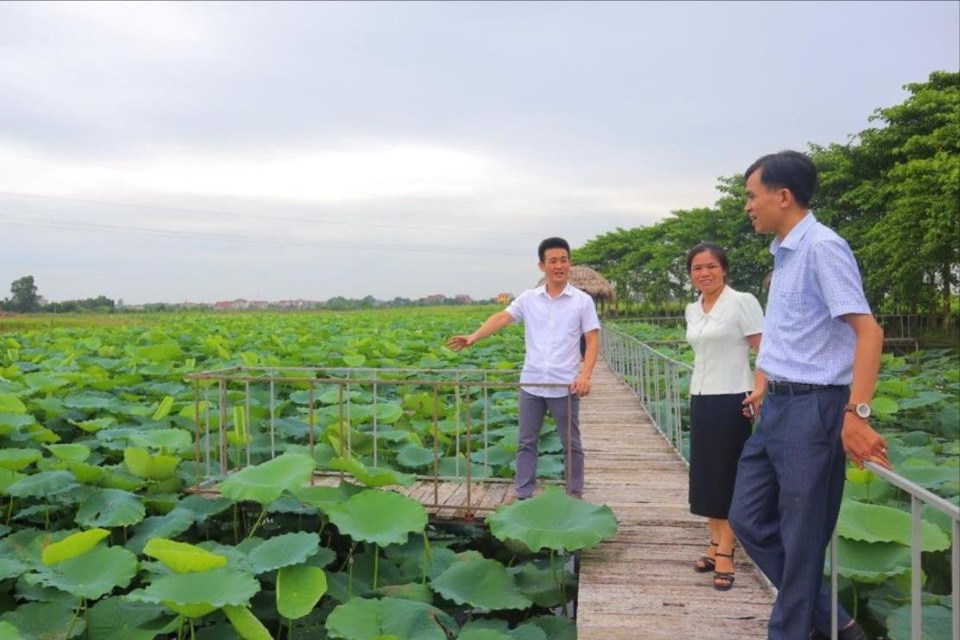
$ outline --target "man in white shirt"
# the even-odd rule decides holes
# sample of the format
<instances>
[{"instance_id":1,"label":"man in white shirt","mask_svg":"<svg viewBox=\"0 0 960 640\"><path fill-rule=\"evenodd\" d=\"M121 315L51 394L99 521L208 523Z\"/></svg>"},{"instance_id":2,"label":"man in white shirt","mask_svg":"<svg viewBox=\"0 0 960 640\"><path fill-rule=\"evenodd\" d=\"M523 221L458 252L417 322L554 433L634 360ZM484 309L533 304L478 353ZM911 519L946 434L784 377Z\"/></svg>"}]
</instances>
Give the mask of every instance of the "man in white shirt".
<instances>
[{"instance_id":1,"label":"man in white shirt","mask_svg":"<svg viewBox=\"0 0 960 640\"><path fill-rule=\"evenodd\" d=\"M525 359L520 381L519 414L519 439L516 464L515 490L518 499L531 498L535 492L539 437L547 410L554 417L564 449L567 493L578 498L582 496L584 477L584 458L579 429L579 399L589 394L591 377L598 355L600 325L593 298L568 283L571 265L569 244L563 238L551 237L541 242L538 248L539 266L545 277L545 283L520 295L504 310L492 315L472 334L452 336L446 343L451 349L458 351L514 322L523 322L525 329ZM580 339L582 334L586 345L581 367Z\"/></svg>"}]
</instances>

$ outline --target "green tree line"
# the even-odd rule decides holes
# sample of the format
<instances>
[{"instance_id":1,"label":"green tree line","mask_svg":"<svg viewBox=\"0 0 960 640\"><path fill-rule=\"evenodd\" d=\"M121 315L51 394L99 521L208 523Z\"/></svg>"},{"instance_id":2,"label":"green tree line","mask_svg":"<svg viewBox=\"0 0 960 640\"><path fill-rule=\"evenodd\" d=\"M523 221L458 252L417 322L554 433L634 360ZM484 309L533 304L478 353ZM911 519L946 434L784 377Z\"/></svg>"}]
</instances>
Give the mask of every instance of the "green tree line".
<instances>
[{"instance_id":1,"label":"green tree line","mask_svg":"<svg viewBox=\"0 0 960 640\"><path fill-rule=\"evenodd\" d=\"M948 327L960 277L960 72L934 71L925 82L905 85L909 95L901 105L876 109L869 119L872 126L841 144L809 145L809 152L820 172L820 185L811 205L819 220L837 230L849 243L859 261L870 303L877 312L928 315L931 326ZM591 240L573 252L574 262L595 268L615 286L619 300L646 310L681 307L693 298L685 263L687 251L700 241L715 241L729 252L731 285L763 299L773 261L768 249L771 238L756 235L744 212L745 192L742 173L718 179L719 200L711 207L675 211L654 225L612 231Z\"/></svg>"}]
</instances>

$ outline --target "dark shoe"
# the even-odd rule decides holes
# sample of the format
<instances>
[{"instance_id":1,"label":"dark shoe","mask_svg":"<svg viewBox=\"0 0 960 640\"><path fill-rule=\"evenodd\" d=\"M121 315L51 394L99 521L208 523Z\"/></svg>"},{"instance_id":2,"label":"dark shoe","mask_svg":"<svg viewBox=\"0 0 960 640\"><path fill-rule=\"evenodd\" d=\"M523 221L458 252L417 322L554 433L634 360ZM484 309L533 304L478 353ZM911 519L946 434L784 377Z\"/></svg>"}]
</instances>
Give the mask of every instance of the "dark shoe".
<instances>
[{"instance_id":1,"label":"dark shoe","mask_svg":"<svg viewBox=\"0 0 960 640\"><path fill-rule=\"evenodd\" d=\"M859 624L855 622L847 628L839 630L838 635L838 640L870 640ZM810 636L811 640L830 640L830 635L821 633L818 629L813 629Z\"/></svg>"},{"instance_id":2,"label":"dark shoe","mask_svg":"<svg viewBox=\"0 0 960 640\"><path fill-rule=\"evenodd\" d=\"M695 571L699 573L704 573L712 571L715 569L715 559L703 554L695 563L694 566ZM718 546L716 542L711 541L710 546L714 547Z\"/></svg>"},{"instance_id":3,"label":"dark shoe","mask_svg":"<svg viewBox=\"0 0 960 640\"><path fill-rule=\"evenodd\" d=\"M731 589L735 580L735 576L734 572L722 572L716 571L715 570L713 580L715 590L726 591ZM722 557L729 558L733 563L734 553L732 549L730 554L724 554L719 552L715 553L717 557Z\"/></svg>"}]
</instances>

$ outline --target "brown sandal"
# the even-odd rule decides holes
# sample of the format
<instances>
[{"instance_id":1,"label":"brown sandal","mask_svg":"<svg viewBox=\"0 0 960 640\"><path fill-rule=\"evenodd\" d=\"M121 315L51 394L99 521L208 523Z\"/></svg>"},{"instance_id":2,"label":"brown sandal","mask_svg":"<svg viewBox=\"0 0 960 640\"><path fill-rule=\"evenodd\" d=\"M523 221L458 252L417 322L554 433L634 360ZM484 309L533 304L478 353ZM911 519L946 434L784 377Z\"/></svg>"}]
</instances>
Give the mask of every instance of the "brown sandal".
<instances>
[{"instance_id":1,"label":"brown sandal","mask_svg":"<svg viewBox=\"0 0 960 640\"><path fill-rule=\"evenodd\" d=\"M735 572L723 572L715 571L713 579L715 589L721 591L726 591L731 589L735 580ZM718 551L715 556L729 558L733 563L734 553L732 549L730 554L723 554Z\"/></svg>"},{"instance_id":2,"label":"brown sandal","mask_svg":"<svg viewBox=\"0 0 960 640\"><path fill-rule=\"evenodd\" d=\"M699 573L706 573L715 570L715 559L703 554L695 563L694 566L695 571ZM716 542L711 541L710 546L714 547L718 546Z\"/></svg>"}]
</instances>

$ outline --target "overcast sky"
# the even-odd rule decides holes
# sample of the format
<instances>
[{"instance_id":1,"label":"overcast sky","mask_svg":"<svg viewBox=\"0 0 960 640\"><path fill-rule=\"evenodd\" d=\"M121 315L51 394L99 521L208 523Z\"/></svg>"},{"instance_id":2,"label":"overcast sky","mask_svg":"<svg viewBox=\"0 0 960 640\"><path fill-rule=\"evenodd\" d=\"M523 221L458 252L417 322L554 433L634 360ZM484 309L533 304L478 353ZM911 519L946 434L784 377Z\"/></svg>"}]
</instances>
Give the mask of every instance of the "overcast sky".
<instances>
[{"instance_id":1,"label":"overcast sky","mask_svg":"<svg viewBox=\"0 0 960 640\"><path fill-rule=\"evenodd\" d=\"M957 71L960 60L960 2L564 2L320 3L1 2L0 18L0 299L18 277L33 275L41 295L52 301L104 296L127 303L348 297L417 298L435 293L483 298L532 287L539 278L535 245L546 236L565 236L574 247L611 230L653 224L675 210L714 205L718 178L739 173L758 156L781 149L842 142L866 128L875 109L903 103L906 83L924 82L933 70Z\"/></svg>"}]
</instances>

